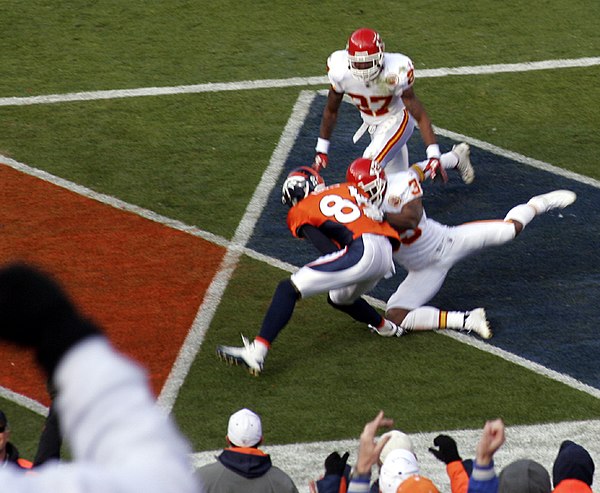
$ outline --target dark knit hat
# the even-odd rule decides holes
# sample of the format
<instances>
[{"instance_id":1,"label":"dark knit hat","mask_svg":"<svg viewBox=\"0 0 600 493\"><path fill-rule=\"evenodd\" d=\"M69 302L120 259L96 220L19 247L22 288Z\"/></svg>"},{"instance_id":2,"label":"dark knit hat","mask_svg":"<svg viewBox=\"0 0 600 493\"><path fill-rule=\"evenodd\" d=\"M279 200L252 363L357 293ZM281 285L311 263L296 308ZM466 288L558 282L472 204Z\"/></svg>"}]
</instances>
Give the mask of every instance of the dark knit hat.
<instances>
[{"instance_id":1,"label":"dark knit hat","mask_svg":"<svg viewBox=\"0 0 600 493\"><path fill-rule=\"evenodd\" d=\"M550 493L552 489L551 486L549 473L542 465L532 460L526 459L522 459L511 463L502 470L499 476L499 482L498 493Z\"/></svg>"},{"instance_id":2,"label":"dark knit hat","mask_svg":"<svg viewBox=\"0 0 600 493\"><path fill-rule=\"evenodd\" d=\"M592 458L585 448L569 440L565 440L561 445L556 459L553 466L553 483L555 488L563 479L576 479L582 481L589 486L592 485L595 466Z\"/></svg>"}]
</instances>

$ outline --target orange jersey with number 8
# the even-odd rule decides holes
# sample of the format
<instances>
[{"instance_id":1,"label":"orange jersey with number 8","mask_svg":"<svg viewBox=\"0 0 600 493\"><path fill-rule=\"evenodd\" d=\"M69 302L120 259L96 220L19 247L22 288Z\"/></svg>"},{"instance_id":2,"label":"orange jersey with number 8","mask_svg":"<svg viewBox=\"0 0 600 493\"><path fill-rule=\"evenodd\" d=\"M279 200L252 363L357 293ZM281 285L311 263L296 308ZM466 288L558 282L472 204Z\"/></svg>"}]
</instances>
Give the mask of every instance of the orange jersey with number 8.
<instances>
[{"instance_id":1,"label":"orange jersey with number 8","mask_svg":"<svg viewBox=\"0 0 600 493\"><path fill-rule=\"evenodd\" d=\"M298 231L304 224L309 224L319 228L329 222L333 222L344 227L351 232L353 240L367 233L380 235L388 237L395 251L399 246L400 242L399 233L385 221L379 222L365 215L361 202L360 192L352 184L344 183L327 187L321 191L312 193L289 210L287 218L287 225L294 236L299 237Z\"/></svg>"}]
</instances>

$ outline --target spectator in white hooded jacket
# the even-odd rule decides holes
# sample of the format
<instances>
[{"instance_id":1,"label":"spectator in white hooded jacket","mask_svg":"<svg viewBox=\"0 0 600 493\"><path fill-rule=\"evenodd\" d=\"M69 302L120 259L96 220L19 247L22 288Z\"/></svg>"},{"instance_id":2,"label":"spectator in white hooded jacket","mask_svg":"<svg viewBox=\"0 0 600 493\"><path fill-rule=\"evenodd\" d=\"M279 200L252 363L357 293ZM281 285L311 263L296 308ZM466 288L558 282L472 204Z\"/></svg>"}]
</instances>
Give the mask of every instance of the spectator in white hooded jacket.
<instances>
[{"instance_id":1,"label":"spectator in white hooded jacket","mask_svg":"<svg viewBox=\"0 0 600 493\"><path fill-rule=\"evenodd\" d=\"M195 493L201 491L194 478L189 456L190 448L169 417L157 409L144 371L136 364L113 348L95 324L81 315L57 283L47 275L27 265L13 264L0 269L0 339L33 350L41 367L57 388L56 406L64 434L71 447L73 459L70 463L49 462L38 468L35 474L26 475L15 467L8 466L0 470L0 482L3 491L14 493Z\"/></svg>"}]
</instances>

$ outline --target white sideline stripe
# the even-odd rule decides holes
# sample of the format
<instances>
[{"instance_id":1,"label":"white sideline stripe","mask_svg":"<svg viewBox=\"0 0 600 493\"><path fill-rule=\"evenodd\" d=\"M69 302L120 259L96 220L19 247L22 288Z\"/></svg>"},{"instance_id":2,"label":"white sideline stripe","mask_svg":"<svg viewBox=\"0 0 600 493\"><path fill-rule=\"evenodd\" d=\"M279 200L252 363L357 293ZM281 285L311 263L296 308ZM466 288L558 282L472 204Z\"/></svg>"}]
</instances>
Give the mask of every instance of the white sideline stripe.
<instances>
[{"instance_id":1,"label":"white sideline stripe","mask_svg":"<svg viewBox=\"0 0 600 493\"><path fill-rule=\"evenodd\" d=\"M452 131L439 128L434 126L434 130L436 134L458 141L462 141L496 155L507 158L526 165L588 185L600 188L600 181L593 178L581 175L533 158L511 151L502 148L492 144L458 133Z\"/></svg>"},{"instance_id":2,"label":"white sideline stripe","mask_svg":"<svg viewBox=\"0 0 600 493\"><path fill-rule=\"evenodd\" d=\"M302 91L293 109L289 119L267 167L246 209L244 216L240 222L218 272L209 288L210 295L201 305L191 329L182 347L178 357L162 390L158 400L160 407L168 411L172 409L180 389L201 346L206 333L231 277L248 242L281 172L282 167L288 156L296 140L308 113L311 103L315 96L314 92Z\"/></svg>"},{"instance_id":3,"label":"white sideline stripe","mask_svg":"<svg viewBox=\"0 0 600 493\"><path fill-rule=\"evenodd\" d=\"M13 402L31 411L40 415L45 416L48 414L48 408L37 401L12 391L12 390L0 386L0 398L2 398Z\"/></svg>"},{"instance_id":4,"label":"white sideline stripe","mask_svg":"<svg viewBox=\"0 0 600 493\"><path fill-rule=\"evenodd\" d=\"M586 448L596 463L600 454L600 442L597 438L600 434L600 420L592 420L536 425L511 426L508 422L506 432L506 442L495 455L494 459L497 473L512 461L522 458L528 458L538 461L551 473L553 463L561 443L566 439L572 440ZM355 464L358 445L358 439L349 439L336 441L264 446L260 448L270 454L274 464L287 472L294 481L299 491L308 491L308 481L317 479L323 474L325 457L335 450L342 454L346 451L350 452L348 464ZM456 440L459 452L463 459L474 457L475 448L481 433L481 428L468 430L447 430L423 433L410 433L423 474L432 479L441 492L450 492L450 484L443 463L437 461L427 449L433 445L433 438L440 433L448 434ZM213 462L222 449L193 453L192 460L195 468ZM596 467L594 478L594 485L600 481L600 468ZM357 424L357 428L354 432L358 438L363 424Z\"/></svg>"},{"instance_id":5,"label":"white sideline stripe","mask_svg":"<svg viewBox=\"0 0 600 493\"><path fill-rule=\"evenodd\" d=\"M117 209L129 212L179 231L187 233L223 247L229 246L229 241L224 238L188 225L180 221L174 220L138 206L130 204L115 197L101 193L54 175L42 170L37 169L8 157L0 154L0 165L6 165L23 173L32 176L88 198L105 204Z\"/></svg>"},{"instance_id":6,"label":"white sideline stripe","mask_svg":"<svg viewBox=\"0 0 600 493\"><path fill-rule=\"evenodd\" d=\"M43 95L24 97L6 97L0 98L0 106L17 106L71 102L75 102L136 97L228 91L319 85L326 85L330 83L325 75L311 77L296 77L284 79L275 79L183 85L164 87L154 87L114 90L87 91L71 93ZM499 64L475 66L449 67L416 70L415 75L419 78L425 78L466 75L476 75L500 73L583 67L600 65L600 57L588 57L576 59L564 59L506 64Z\"/></svg>"},{"instance_id":7,"label":"white sideline stripe","mask_svg":"<svg viewBox=\"0 0 600 493\"><path fill-rule=\"evenodd\" d=\"M74 102L149 96L156 96L180 94L190 94L212 92L233 91L285 87L319 85L327 83L327 77L295 77L286 79L272 79L248 81L213 83L164 87L154 87L118 90L105 90L23 97L8 97L0 98L0 106L16 106L70 102Z\"/></svg>"},{"instance_id":8,"label":"white sideline stripe","mask_svg":"<svg viewBox=\"0 0 600 493\"><path fill-rule=\"evenodd\" d=\"M588 67L600 64L600 57L587 57L576 59L562 59L531 62L525 62L509 64L498 64L475 66L468 66L452 68L447 67L434 69L415 70L415 77L424 78L449 76L452 75L476 75L500 73L511 72L520 72L542 70L567 68Z\"/></svg>"}]
</instances>

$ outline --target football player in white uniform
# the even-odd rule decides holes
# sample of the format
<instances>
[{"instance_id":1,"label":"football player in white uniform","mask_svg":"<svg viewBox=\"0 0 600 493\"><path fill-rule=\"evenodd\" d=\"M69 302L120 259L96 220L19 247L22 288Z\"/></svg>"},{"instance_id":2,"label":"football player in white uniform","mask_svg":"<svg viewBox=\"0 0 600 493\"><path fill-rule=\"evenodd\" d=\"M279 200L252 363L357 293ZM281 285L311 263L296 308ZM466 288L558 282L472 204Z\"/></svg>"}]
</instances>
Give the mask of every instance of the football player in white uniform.
<instances>
[{"instance_id":1,"label":"football player in white uniform","mask_svg":"<svg viewBox=\"0 0 600 493\"><path fill-rule=\"evenodd\" d=\"M331 54L327 61L328 77L331 85L322 118L313 167L318 170L327 166L330 140L344 95L347 95L360 112L363 123L353 137L355 144L368 129L372 141L364 151L363 157L377 161L389 176L393 173L407 170L409 161L406 143L413 133L414 127L418 124L426 149L427 158L440 159L444 168L456 168L466 184L474 180L474 171L470 163L469 146L465 143L457 144L452 151L441 155L429 116L413 89L414 71L412 61L403 54L384 52L384 44L377 31L362 27L351 34L345 50L338 50Z\"/></svg>"},{"instance_id":2,"label":"football player in white uniform","mask_svg":"<svg viewBox=\"0 0 600 493\"><path fill-rule=\"evenodd\" d=\"M371 202L383 211L385 219L400 232L401 246L394 254L394 260L407 270L408 274L387 302L385 317L400 326L404 333L413 330L451 329L476 333L484 339L489 339L492 335L483 307L468 311L447 311L424 305L433 298L442 286L449 271L458 261L486 247L504 244L514 239L534 217L553 209L566 207L575 201L577 194L568 190L558 190L532 197L527 203L514 206L503 219L468 222L457 226L447 226L427 217L422 202L423 193L420 182L430 176L431 168L429 161L418 163L405 172L392 174L388 177L376 161L360 158L352 162L347 171L346 181L364 190L370 197Z\"/></svg>"}]
</instances>

